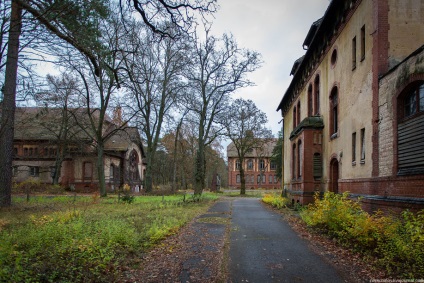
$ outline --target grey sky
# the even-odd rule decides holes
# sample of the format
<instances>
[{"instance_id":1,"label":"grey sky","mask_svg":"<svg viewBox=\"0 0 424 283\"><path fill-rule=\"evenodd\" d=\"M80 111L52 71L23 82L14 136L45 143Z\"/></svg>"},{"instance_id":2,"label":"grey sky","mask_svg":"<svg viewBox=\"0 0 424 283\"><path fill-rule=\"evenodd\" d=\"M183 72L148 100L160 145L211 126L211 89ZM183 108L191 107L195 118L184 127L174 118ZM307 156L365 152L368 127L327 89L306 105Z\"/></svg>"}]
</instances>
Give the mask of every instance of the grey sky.
<instances>
[{"instance_id":1,"label":"grey sky","mask_svg":"<svg viewBox=\"0 0 424 283\"><path fill-rule=\"evenodd\" d=\"M301 46L312 23L323 16L330 0L301 0L297 1L291 0L220 0L218 2L221 8L215 16L212 32L216 35L220 35L225 32L232 33L235 37L240 47L252 49L261 53L264 61L263 67L248 77L255 82L256 86L239 90L235 96L253 100L258 107L268 115L268 126L276 136L282 125L277 123L281 120L280 113L275 111L292 78L289 74L295 60L302 56L305 52Z\"/></svg>"}]
</instances>

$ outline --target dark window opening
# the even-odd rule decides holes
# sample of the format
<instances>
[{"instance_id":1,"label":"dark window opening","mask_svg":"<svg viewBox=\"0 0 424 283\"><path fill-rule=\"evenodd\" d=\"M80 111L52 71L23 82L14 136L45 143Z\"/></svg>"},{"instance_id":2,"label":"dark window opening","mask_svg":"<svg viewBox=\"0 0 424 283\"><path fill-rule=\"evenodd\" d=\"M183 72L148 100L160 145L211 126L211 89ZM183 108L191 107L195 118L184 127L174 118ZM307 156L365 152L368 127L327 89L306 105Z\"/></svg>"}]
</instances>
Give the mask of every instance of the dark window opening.
<instances>
[{"instance_id":1,"label":"dark window opening","mask_svg":"<svg viewBox=\"0 0 424 283\"><path fill-rule=\"evenodd\" d=\"M318 75L315 79L314 86L314 105L315 115L319 115L320 113L320 90L319 92L320 86L320 79Z\"/></svg>"},{"instance_id":2,"label":"dark window opening","mask_svg":"<svg viewBox=\"0 0 424 283\"><path fill-rule=\"evenodd\" d=\"M365 58L365 39L366 41L365 34L365 26L366 25L362 26L361 31L361 60L362 62Z\"/></svg>"}]
</instances>

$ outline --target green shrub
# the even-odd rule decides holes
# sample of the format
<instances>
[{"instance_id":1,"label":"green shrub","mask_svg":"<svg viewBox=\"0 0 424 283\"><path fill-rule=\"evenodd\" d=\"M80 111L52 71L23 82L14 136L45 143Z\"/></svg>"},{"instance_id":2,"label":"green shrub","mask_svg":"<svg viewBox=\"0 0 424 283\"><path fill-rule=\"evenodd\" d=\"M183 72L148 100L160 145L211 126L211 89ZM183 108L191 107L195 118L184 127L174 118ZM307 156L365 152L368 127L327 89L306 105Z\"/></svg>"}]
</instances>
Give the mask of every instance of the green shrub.
<instances>
[{"instance_id":1,"label":"green shrub","mask_svg":"<svg viewBox=\"0 0 424 283\"><path fill-rule=\"evenodd\" d=\"M286 207L288 207L287 206L289 202L287 198L284 198L279 195L273 194L265 194L262 198L262 200L263 202L272 206L279 209Z\"/></svg>"},{"instance_id":2,"label":"green shrub","mask_svg":"<svg viewBox=\"0 0 424 283\"><path fill-rule=\"evenodd\" d=\"M406 210L398 217L383 215L381 212L371 215L364 211L360 207L359 200L350 200L347 193L340 195L329 192L325 192L323 199L319 199L317 194L315 197L315 202L311 204L304 210L300 214L307 225L317 228L335 238L344 245L349 246L362 253L376 257L378 264L382 267L392 276L399 276L403 278L424 278L424 211L414 214Z\"/></svg>"}]
</instances>

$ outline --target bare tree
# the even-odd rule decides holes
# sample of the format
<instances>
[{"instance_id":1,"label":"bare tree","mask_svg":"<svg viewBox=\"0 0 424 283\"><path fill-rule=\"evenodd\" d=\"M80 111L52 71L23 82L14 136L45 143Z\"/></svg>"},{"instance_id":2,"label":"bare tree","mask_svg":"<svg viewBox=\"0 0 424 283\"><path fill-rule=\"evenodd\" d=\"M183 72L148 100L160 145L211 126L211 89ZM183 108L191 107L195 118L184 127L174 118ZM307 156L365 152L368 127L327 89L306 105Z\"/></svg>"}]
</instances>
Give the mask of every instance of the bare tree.
<instances>
[{"instance_id":1,"label":"bare tree","mask_svg":"<svg viewBox=\"0 0 424 283\"><path fill-rule=\"evenodd\" d=\"M124 60L126 69L128 74L128 79L125 85L128 88L131 104L135 106L128 105L136 115L137 123L141 129L146 143L146 147L147 163L145 175L145 186L146 192L152 191L152 180L153 166L163 125L170 111L175 104L177 96L182 97L185 86L182 77L183 72L187 65L187 48L185 43L181 41L176 41L166 38L158 42L150 35L141 38L137 32L131 38L130 44L135 51Z\"/></svg>"},{"instance_id":2,"label":"bare tree","mask_svg":"<svg viewBox=\"0 0 424 283\"><path fill-rule=\"evenodd\" d=\"M269 142L272 137L272 132L264 126L268 121L265 113L257 108L253 101L239 98L234 101L229 107L225 116L222 120L222 124L225 128L225 134L232 142L237 152L238 160L240 164L240 170L241 187L240 194L245 194L246 187L244 162L247 153L255 151L260 158L262 153L264 153L263 147Z\"/></svg>"},{"instance_id":3,"label":"bare tree","mask_svg":"<svg viewBox=\"0 0 424 283\"><path fill-rule=\"evenodd\" d=\"M213 142L218 136L222 134L220 127L217 127L217 123L229 99L230 94L241 88L254 85L247 77L247 74L256 70L261 64L260 54L256 52L245 49L239 48L236 41L233 36L224 34L221 39L210 35L208 30L206 30L206 38L203 42L196 38L192 59L191 69L188 70L187 77L191 85L192 89L186 99L186 105L191 111L192 117L192 121L196 121L198 129L197 146L195 194L200 195L205 187L206 167L205 152L205 148Z\"/></svg>"},{"instance_id":4,"label":"bare tree","mask_svg":"<svg viewBox=\"0 0 424 283\"><path fill-rule=\"evenodd\" d=\"M40 0L11 0L10 19L8 43L8 50L6 62L5 81L3 89L3 96L0 132L0 143L3 147L0 151L0 169L2 173L0 179L0 206L9 206L11 202L12 161L13 133L13 128L16 103L17 69L20 37L22 26L22 10L28 12L36 22L40 24L53 35L77 50L87 58L94 70L95 75L100 76L100 64L108 66L106 60L100 63L93 49L99 49L93 38L98 38L98 32L91 27L96 27L98 19L107 16L109 1L101 0L89 0L85 1L69 0L58 1ZM148 1L128 0L128 4L135 8L141 15L145 24L155 31L155 26L163 17L156 21L153 15L162 15L174 25L181 23L177 27L184 27L194 22L192 16L185 18L191 10L197 10L205 14L214 7L214 1L205 5L201 0L199 5L192 5L188 2L175 3L162 0L157 0L157 5L149 6L152 1ZM108 71L116 71L111 67ZM155 10L155 6L160 8ZM166 32L162 33L166 37Z\"/></svg>"},{"instance_id":5,"label":"bare tree","mask_svg":"<svg viewBox=\"0 0 424 283\"><path fill-rule=\"evenodd\" d=\"M79 112L79 104L77 99L80 95L80 91L77 79L69 74L64 73L59 77L48 75L46 79L49 86L48 90L38 93L36 97L38 104L44 104L44 109L42 109L37 118L39 126L43 128L46 133L46 136L51 137L50 144L55 146L56 150L55 163L54 169L52 173L53 184L58 184L63 161L68 154L71 147L75 146L75 144L79 144L79 137L82 130L78 126L74 118L77 116L76 112ZM43 116L47 118L42 120Z\"/></svg>"}]
</instances>

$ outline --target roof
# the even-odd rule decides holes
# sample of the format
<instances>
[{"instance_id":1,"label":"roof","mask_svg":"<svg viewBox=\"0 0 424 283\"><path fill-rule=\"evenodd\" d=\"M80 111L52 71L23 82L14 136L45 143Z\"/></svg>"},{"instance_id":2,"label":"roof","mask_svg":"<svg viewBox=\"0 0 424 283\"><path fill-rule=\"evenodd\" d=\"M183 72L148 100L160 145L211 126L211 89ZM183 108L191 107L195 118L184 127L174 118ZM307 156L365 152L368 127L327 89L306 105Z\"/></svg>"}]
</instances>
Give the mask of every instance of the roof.
<instances>
[{"instance_id":1,"label":"roof","mask_svg":"<svg viewBox=\"0 0 424 283\"><path fill-rule=\"evenodd\" d=\"M250 157L268 157L272 156L272 153L275 146L277 142L277 139L273 138L274 139L269 139L264 145L263 147L259 148L253 148L252 151L247 153L245 157L249 158ZM227 157L238 157L238 154L235 146L233 142L231 142L227 147Z\"/></svg>"},{"instance_id":2,"label":"roof","mask_svg":"<svg viewBox=\"0 0 424 283\"><path fill-rule=\"evenodd\" d=\"M345 15L355 4L348 1L338 1L332 0L329 5L323 17L313 23L303 44L303 45L308 47L303 59L300 63L295 73L291 82L279 104L276 111L282 110L283 116L288 109L292 101L297 94L296 89L297 85L303 81L307 76L312 60L317 60L320 56L312 56L316 53L319 54L330 44L331 40L330 40L334 35L333 31L339 26L340 26L345 19L343 16L339 17L335 16L341 14ZM360 0L353 0L354 3Z\"/></svg>"},{"instance_id":3,"label":"roof","mask_svg":"<svg viewBox=\"0 0 424 283\"><path fill-rule=\"evenodd\" d=\"M304 41L303 46L305 49L305 45L307 47L309 47L309 46L313 40L320 25L322 21L322 18L320 18L312 24Z\"/></svg>"},{"instance_id":4,"label":"roof","mask_svg":"<svg viewBox=\"0 0 424 283\"><path fill-rule=\"evenodd\" d=\"M61 108L29 107L17 107L15 113L15 140L47 141L52 140L57 140L59 136L60 131L64 128L63 123L68 118L68 138L74 141L82 141L91 142L92 138L88 135L86 131L91 131L87 112L87 108L69 109L66 111ZM114 151L126 151L131 143L135 143L141 148L144 158L144 152L140 135L137 128L133 127L121 127L115 123L106 114L105 121L105 134L111 133L111 137L105 142L105 150ZM100 111L94 110L94 118L98 119Z\"/></svg>"}]
</instances>

